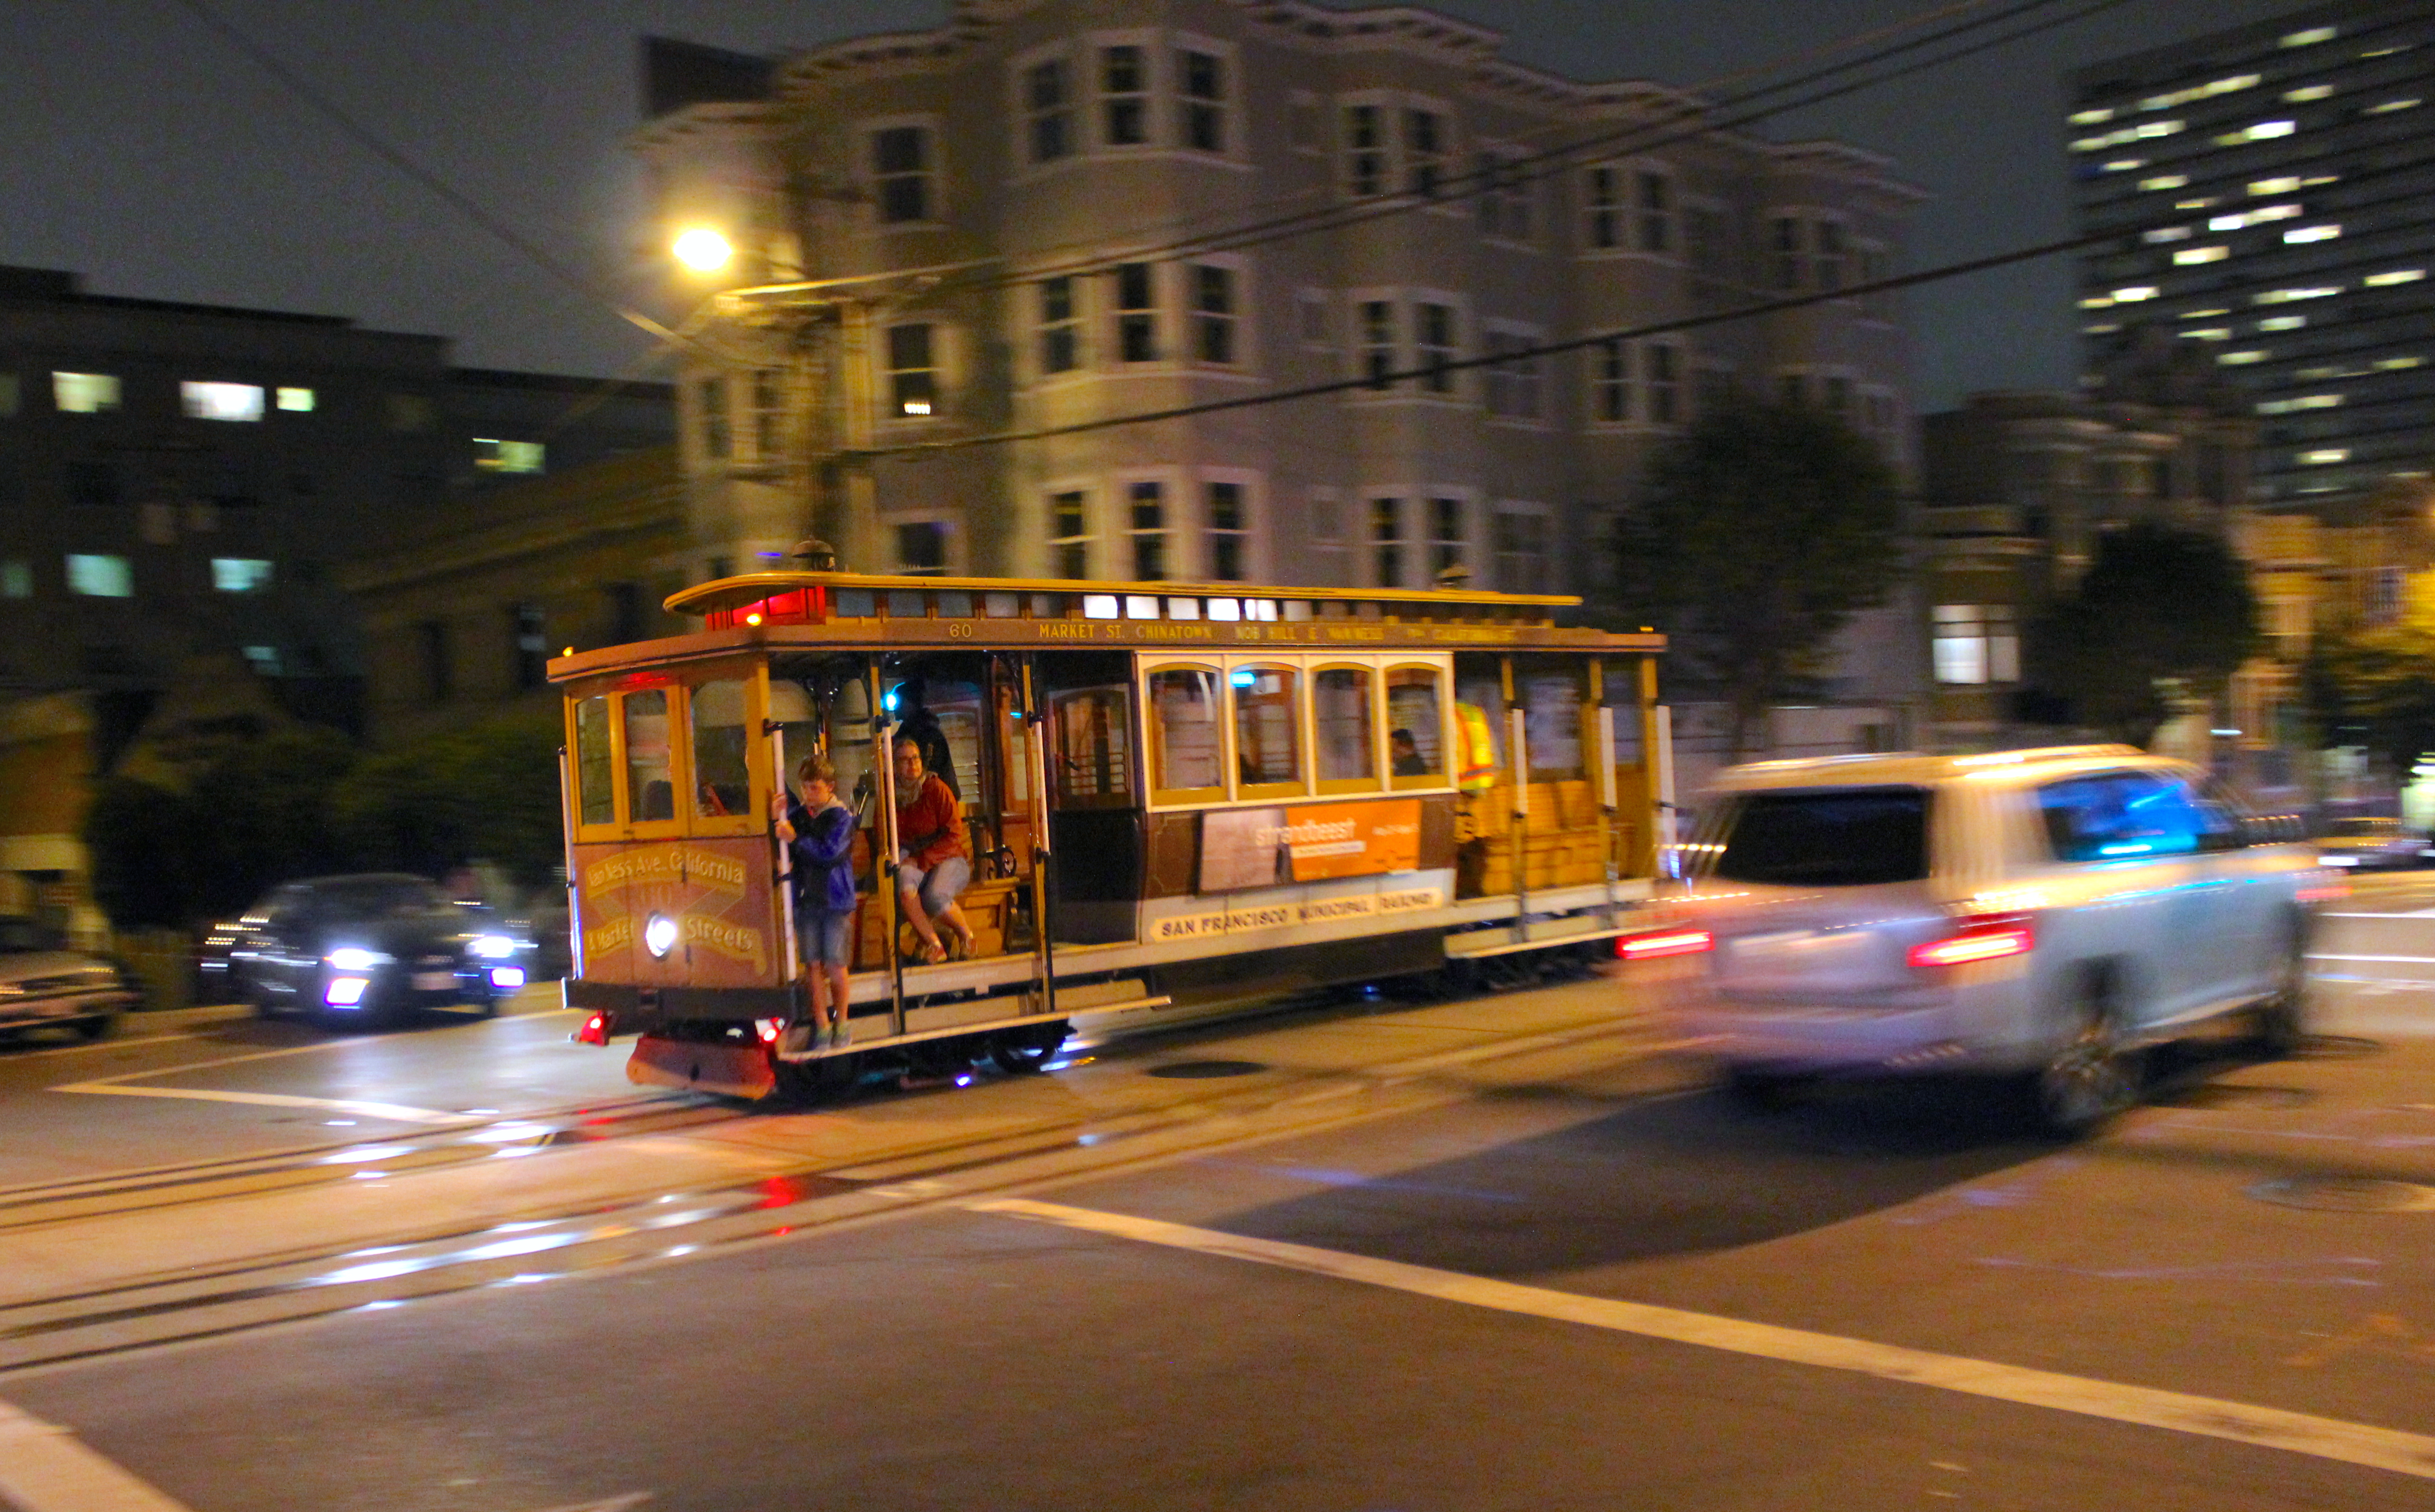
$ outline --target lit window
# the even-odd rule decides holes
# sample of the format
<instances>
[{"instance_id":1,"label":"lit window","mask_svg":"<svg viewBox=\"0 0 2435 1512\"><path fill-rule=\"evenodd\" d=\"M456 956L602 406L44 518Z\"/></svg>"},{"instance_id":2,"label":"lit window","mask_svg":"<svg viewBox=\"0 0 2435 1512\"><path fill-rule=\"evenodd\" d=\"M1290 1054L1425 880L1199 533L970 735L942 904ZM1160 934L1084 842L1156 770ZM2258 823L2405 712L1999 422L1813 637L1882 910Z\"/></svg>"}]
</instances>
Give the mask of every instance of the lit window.
<instances>
[{"instance_id":1,"label":"lit window","mask_svg":"<svg viewBox=\"0 0 2435 1512\"><path fill-rule=\"evenodd\" d=\"M2247 193L2253 197L2257 197L2293 192L2303 187L2300 179L2293 177L2279 177L2252 181L2247 186Z\"/></svg>"},{"instance_id":2,"label":"lit window","mask_svg":"<svg viewBox=\"0 0 2435 1512\"><path fill-rule=\"evenodd\" d=\"M33 593L33 581L31 564L24 559L12 558L0 562L0 597L18 599L30 598Z\"/></svg>"},{"instance_id":3,"label":"lit window","mask_svg":"<svg viewBox=\"0 0 2435 1512\"><path fill-rule=\"evenodd\" d=\"M2393 112L2418 107L2422 102L2417 96L2386 101L2365 109L2360 113L2364 115L2375 115Z\"/></svg>"},{"instance_id":4,"label":"lit window","mask_svg":"<svg viewBox=\"0 0 2435 1512\"><path fill-rule=\"evenodd\" d=\"M2078 301L2080 308L2092 310L2109 308L2116 303L2112 297L2101 295L2083 299Z\"/></svg>"},{"instance_id":5,"label":"lit window","mask_svg":"<svg viewBox=\"0 0 2435 1512\"><path fill-rule=\"evenodd\" d=\"M2219 364L2228 366L2250 365L2264 361L2270 353L2261 350L2251 350L2219 354L2217 359Z\"/></svg>"},{"instance_id":6,"label":"lit window","mask_svg":"<svg viewBox=\"0 0 2435 1512\"><path fill-rule=\"evenodd\" d=\"M2085 325L2081 328L2084 335L2101 335L2118 332L2121 328L2118 322L2109 322L2097 324Z\"/></svg>"},{"instance_id":7,"label":"lit window","mask_svg":"<svg viewBox=\"0 0 2435 1512\"><path fill-rule=\"evenodd\" d=\"M2265 318L2257 322L2260 332L2285 331L2303 328L2307 324L2307 318L2304 316L2288 316Z\"/></svg>"},{"instance_id":8,"label":"lit window","mask_svg":"<svg viewBox=\"0 0 2435 1512\"><path fill-rule=\"evenodd\" d=\"M2186 239L2192 234L2192 229L2186 225L2155 229L2142 233L2142 241L2151 244L2159 244Z\"/></svg>"},{"instance_id":9,"label":"lit window","mask_svg":"<svg viewBox=\"0 0 2435 1512\"><path fill-rule=\"evenodd\" d=\"M1932 657L1937 681L1947 684L1969 685L2017 682L2019 676L2018 635L2012 605L1939 605L1934 608Z\"/></svg>"},{"instance_id":10,"label":"lit window","mask_svg":"<svg viewBox=\"0 0 2435 1512\"><path fill-rule=\"evenodd\" d=\"M61 413L105 413L116 411L120 407L121 385L116 375L56 371L52 375L55 408Z\"/></svg>"},{"instance_id":11,"label":"lit window","mask_svg":"<svg viewBox=\"0 0 2435 1512\"><path fill-rule=\"evenodd\" d=\"M2210 318L2227 316L2232 313L2228 308L2215 307L2216 308L2197 309L2185 312L2177 318L2183 319L2190 319Z\"/></svg>"},{"instance_id":12,"label":"lit window","mask_svg":"<svg viewBox=\"0 0 2435 1512\"><path fill-rule=\"evenodd\" d=\"M2188 199L2176 201L2174 207L2178 211L2191 211L2208 208L2219 202L2217 197L2203 197Z\"/></svg>"},{"instance_id":13,"label":"lit window","mask_svg":"<svg viewBox=\"0 0 2435 1512\"><path fill-rule=\"evenodd\" d=\"M2185 338L2202 340L2228 340L2232 333L2231 328L2218 327L2193 330L2181 333Z\"/></svg>"},{"instance_id":14,"label":"lit window","mask_svg":"<svg viewBox=\"0 0 2435 1512\"><path fill-rule=\"evenodd\" d=\"M2336 447L2309 451L2297 454L2296 461L2304 465L2323 465L2345 462L2351 457L2350 449Z\"/></svg>"},{"instance_id":15,"label":"lit window","mask_svg":"<svg viewBox=\"0 0 2435 1512\"><path fill-rule=\"evenodd\" d=\"M2187 249L2173 253L2173 263L2178 266L2189 266L2221 261L2228 257L2228 248L2221 246Z\"/></svg>"},{"instance_id":16,"label":"lit window","mask_svg":"<svg viewBox=\"0 0 2435 1512\"><path fill-rule=\"evenodd\" d=\"M2339 238L2342 233L2342 228L2338 224L2326 224L2310 227L2299 228L2285 232L2282 239L2288 244L2305 244Z\"/></svg>"},{"instance_id":17,"label":"lit window","mask_svg":"<svg viewBox=\"0 0 2435 1512\"><path fill-rule=\"evenodd\" d=\"M2334 94L2333 85L2318 84L2287 91L2281 97L2287 101L2298 103L2326 98Z\"/></svg>"},{"instance_id":18,"label":"lit window","mask_svg":"<svg viewBox=\"0 0 2435 1512\"><path fill-rule=\"evenodd\" d=\"M2119 302L2134 302L2146 301L2156 297L2159 291L2156 286L2132 286L2113 290L2113 298Z\"/></svg>"},{"instance_id":19,"label":"lit window","mask_svg":"<svg viewBox=\"0 0 2435 1512\"><path fill-rule=\"evenodd\" d=\"M890 415L902 418L928 417L934 414L937 401L937 373L931 326L925 323L890 326L887 332Z\"/></svg>"},{"instance_id":20,"label":"lit window","mask_svg":"<svg viewBox=\"0 0 2435 1512\"><path fill-rule=\"evenodd\" d=\"M283 387L276 388L276 405L279 410L286 412L312 412L316 407L316 391L310 387Z\"/></svg>"},{"instance_id":21,"label":"lit window","mask_svg":"<svg viewBox=\"0 0 2435 1512\"><path fill-rule=\"evenodd\" d=\"M2332 40L2337 36L2337 28L2330 26L2322 26L2293 32L2283 36L2280 40L2280 45L2286 48L2293 48L2310 45Z\"/></svg>"},{"instance_id":22,"label":"lit window","mask_svg":"<svg viewBox=\"0 0 2435 1512\"><path fill-rule=\"evenodd\" d=\"M66 557L67 584L71 593L81 595L106 597L130 597L133 593L130 564L125 556L72 554Z\"/></svg>"},{"instance_id":23,"label":"lit window","mask_svg":"<svg viewBox=\"0 0 2435 1512\"><path fill-rule=\"evenodd\" d=\"M243 593L266 590L271 585L273 565L268 559L215 558L211 561L213 587L217 593Z\"/></svg>"},{"instance_id":24,"label":"lit window","mask_svg":"<svg viewBox=\"0 0 2435 1512\"><path fill-rule=\"evenodd\" d=\"M2291 135L2295 129L2295 123L2288 120L2258 122L2239 130L2220 135L2215 139L2219 145L2235 146L2250 142L2278 138Z\"/></svg>"},{"instance_id":25,"label":"lit window","mask_svg":"<svg viewBox=\"0 0 2435 1512\"><path fill-rule=\"evenodd\" d=\"M2148 159L2122 159L2107 162L2101 165L2103 172L2119 172L2134 170L2148 165Z\"/></svg>"},{"instance_id":26,"label":"lit window","mask_svg":"<svg viewBox=\"0 0 2435 1512\"><path fill-rule=\"evenodd\" d=\"M2334 296L2341 292L2341 285L2297 287L2273 290L2254 296L2252 302L2259 304L2292 302Z\"/></svg>"},{"instance_id":27,"label":"lit window","mask_svg":"<svg viewBox=\"0 0 2435 1512\"><path fill-rule=\"evenodd\" d=\"M2376 370L2402 370L2415 369L2424 365L2425 360L2422 356L2411 354L2380 359L2375 362L2374 367Z\"/></svg>"},{"instance_id":28,"label":"lit window","mask_svg":"<svg viewBox=\"0 0 2435 1512\"><path fill-rule=\"evenodd\" d=\"M280 669L280 659L278 650L275 646L264 645L246 645L241 648L242 654L250 669L259 675L268 677L277 676Z\"/></svg>"},{"instance_id":29,"label":"lit window","mask_svg":"<svg viewBox=\"0 0 2435 1512\"><path fill-rule=\"evenodd\" d=\"M2409 268L2388 271L2366 276L2362 281L2364 286L2386 286L2421 281L2426 276L2424 268Z\"/></svg>"},{"instance_id":30,"label":"lit window","mask_svg":"<svg viewBox=\"0 0 2435 1512\"><path fill-rule=\"evenodd\" d=\"M2143 191L2151 191L2183 188L2188 184L2188 176L2182 174L2170 174L2139 180L2137 187Z\"/></svg>"},{"instance_id":31,"label":"lit window","mask_svg":"<svg viewBox=\"0 0 2435 1512\"><path fill-rule=\"evenodd\" d=\"M475 465L477 470L495 472L524 474L544 472L545 443L539 441L474 438Z\"/></svg>"},{"instance_id":32,"label":"lit window","mask_svg":"<svg viewBox=\"0 0 2435 1512\"><path fill-rule=\"evenodd\" d=\"M2114 112L2111 109L2092 109L2074 112L2068 118L2068 123L2074 125L2084 125L2098 124L2112 119Z\"/></svg>"}]
</instances>

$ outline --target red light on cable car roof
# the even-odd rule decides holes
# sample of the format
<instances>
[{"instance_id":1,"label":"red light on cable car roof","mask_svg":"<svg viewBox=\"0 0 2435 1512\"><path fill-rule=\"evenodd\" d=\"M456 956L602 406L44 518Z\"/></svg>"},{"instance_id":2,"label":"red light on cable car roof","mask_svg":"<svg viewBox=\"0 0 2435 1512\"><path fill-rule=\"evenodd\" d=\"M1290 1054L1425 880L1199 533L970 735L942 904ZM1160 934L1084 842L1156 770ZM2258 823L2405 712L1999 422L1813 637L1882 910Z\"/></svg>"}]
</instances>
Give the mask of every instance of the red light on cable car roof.
<instances>
[{"instance_id":1,"label":"red light on cable car roof","mask_svg":"<svg viewBox=\"0 0 2435 1512\"><path fill-rule=\"evenodd\" d=\"M616 687L621 691L636 691L673 686L674 679L669 674L654 672L637 672L618 680Z\"/></svg>"}]
</instances>

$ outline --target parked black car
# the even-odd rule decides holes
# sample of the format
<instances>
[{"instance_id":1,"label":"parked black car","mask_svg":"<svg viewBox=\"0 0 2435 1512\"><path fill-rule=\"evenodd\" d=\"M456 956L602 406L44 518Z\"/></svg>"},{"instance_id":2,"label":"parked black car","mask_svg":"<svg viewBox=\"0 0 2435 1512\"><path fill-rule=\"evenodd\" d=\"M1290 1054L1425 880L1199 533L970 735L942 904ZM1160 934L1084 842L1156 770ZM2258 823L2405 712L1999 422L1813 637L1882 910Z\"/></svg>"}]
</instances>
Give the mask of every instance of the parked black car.
<instances>
[{"instance_id":1,"label":"parked black car","mask_svg":"<svg viewBox=\"0 0 2435 1512\"><path fill-rule=\"evenodd\" d=\"M137 1005L141 997L129 974L106 959L67 947L57 931L34 919L0 915L0 1038L10 1038L22 1031L41 1027L69 1027L89 1040L103 1037L123 1010Z\"/></svg>"},{"instance_id":2,"label":"parked black car","mask_svg":"<svg viewBox=\"0 0 2435 1512\"><path fill-rule=\"evenodd\" d=\"M473 1005L488 1014L527 979L533 947L485 907L454 902L431 881L408 874L364 874L309 879L282 885L233 922L217 926L203 966L208 975L217 955L232 990L266 1016L285 1012L305 1013L328 1022L388 1022L416 1008Z\"/></svg>"}]
</instances>

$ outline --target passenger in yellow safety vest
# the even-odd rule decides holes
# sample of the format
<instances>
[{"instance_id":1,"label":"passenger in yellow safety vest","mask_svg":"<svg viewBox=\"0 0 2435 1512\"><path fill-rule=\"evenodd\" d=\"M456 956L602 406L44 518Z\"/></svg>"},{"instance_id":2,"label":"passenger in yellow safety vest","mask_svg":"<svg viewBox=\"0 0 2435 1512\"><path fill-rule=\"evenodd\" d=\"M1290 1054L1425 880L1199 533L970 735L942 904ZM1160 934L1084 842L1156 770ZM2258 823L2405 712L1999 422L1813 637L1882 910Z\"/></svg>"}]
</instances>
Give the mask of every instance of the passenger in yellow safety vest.
<instances>
[{"instance_id":1,"label":"passenger in yellow safety vest","mask_svg":"<svg viewBox=\"0 0 2435 1512\"><path fill-rule=\"evenodd\" d=\"M1484 793L1495 783L1497 761L1492 729L1485 710L1474 704L1459 702L1457 708L1459 748L1458 785L1460 791L1470 794Z\"/></svg>"}]
</instances>

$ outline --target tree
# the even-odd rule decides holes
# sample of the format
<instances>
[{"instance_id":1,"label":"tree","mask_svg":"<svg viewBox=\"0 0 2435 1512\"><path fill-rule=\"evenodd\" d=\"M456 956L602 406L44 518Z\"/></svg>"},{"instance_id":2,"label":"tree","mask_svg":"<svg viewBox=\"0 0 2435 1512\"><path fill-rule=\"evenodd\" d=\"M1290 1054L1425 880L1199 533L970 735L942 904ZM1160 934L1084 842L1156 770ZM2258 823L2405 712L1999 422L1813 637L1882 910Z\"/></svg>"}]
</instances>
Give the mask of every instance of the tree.
<instances>
[{"instance_id":1,"label":"tree","mask_svg":"<svg viewBox=\"0 0 2435 1512\"><path fill-rule=\"evenodd\" d=\"M2229 679L2261 645L2256 602L2244 564L2220 539L2212 534L2154 524L2135 524L2101 536L2095 560L2074 593L2055 605L2032 630L2029 669L2039 689L2058 700L2066 721L2143 747L2170 713L2176 688L2207 699L2220 696Z\"/></svg>"},{"instance_id":2,"label":"tree","mask_svg":"<svg viewBox=\"0 0 2435 1512\"><path fill-rule=\"evenodd\" d=\"M95 899L118 928L188 927L237 912L282 880L342 868L347 854L332 824L331 798L354 761L354 747L337 731L307 726L220 747L180 787L119 775L101 784L82 830L92 860Z\"/></svg>"},{"instance_id":3,"label":"tree","mask_svg":"<svg viewBox=\"0 0 2435 1512\"><path fill-rule=\"evenodd\" d=\"M371 757L355 771L337 801L338 823L360 866L439 876L476 859L496 863L525 887L543 884L565 859L557 755L563 730L554 712L546 715L520 716L432 736Z\"/></svg>"},{"instance_id":4,"label":"tree","mask_svg":"<svg viewBox=\"0 0 2435 1512\"><path fill-rule=\"evenodd\" d=\"M1679 664L1714 680L1732 709L1736 753L1749 749L1770 704L1794 691L1797 679L1814 676L1833 637L1858 610L1883 603L1903 572L1902 510L1895 477L1874 443L1824 411L1739 400L1712 409L1653 455L1639 500L1618 522L1620 607L1668 631Z\"/></svg>"},{"instance_id":5,"label":"tree","mask_svg":"<svg viewBox=\"0 0 2435 1512\"><path fill-rule=\"evenodd\" d=\"M2435 631L2421 624L2406 623L2380 630L2337 629L2315 638L2303 669L2303 689L2321 746L2364 746L2405 778L2435 747Z\"/></svg>"}]
</instances>

